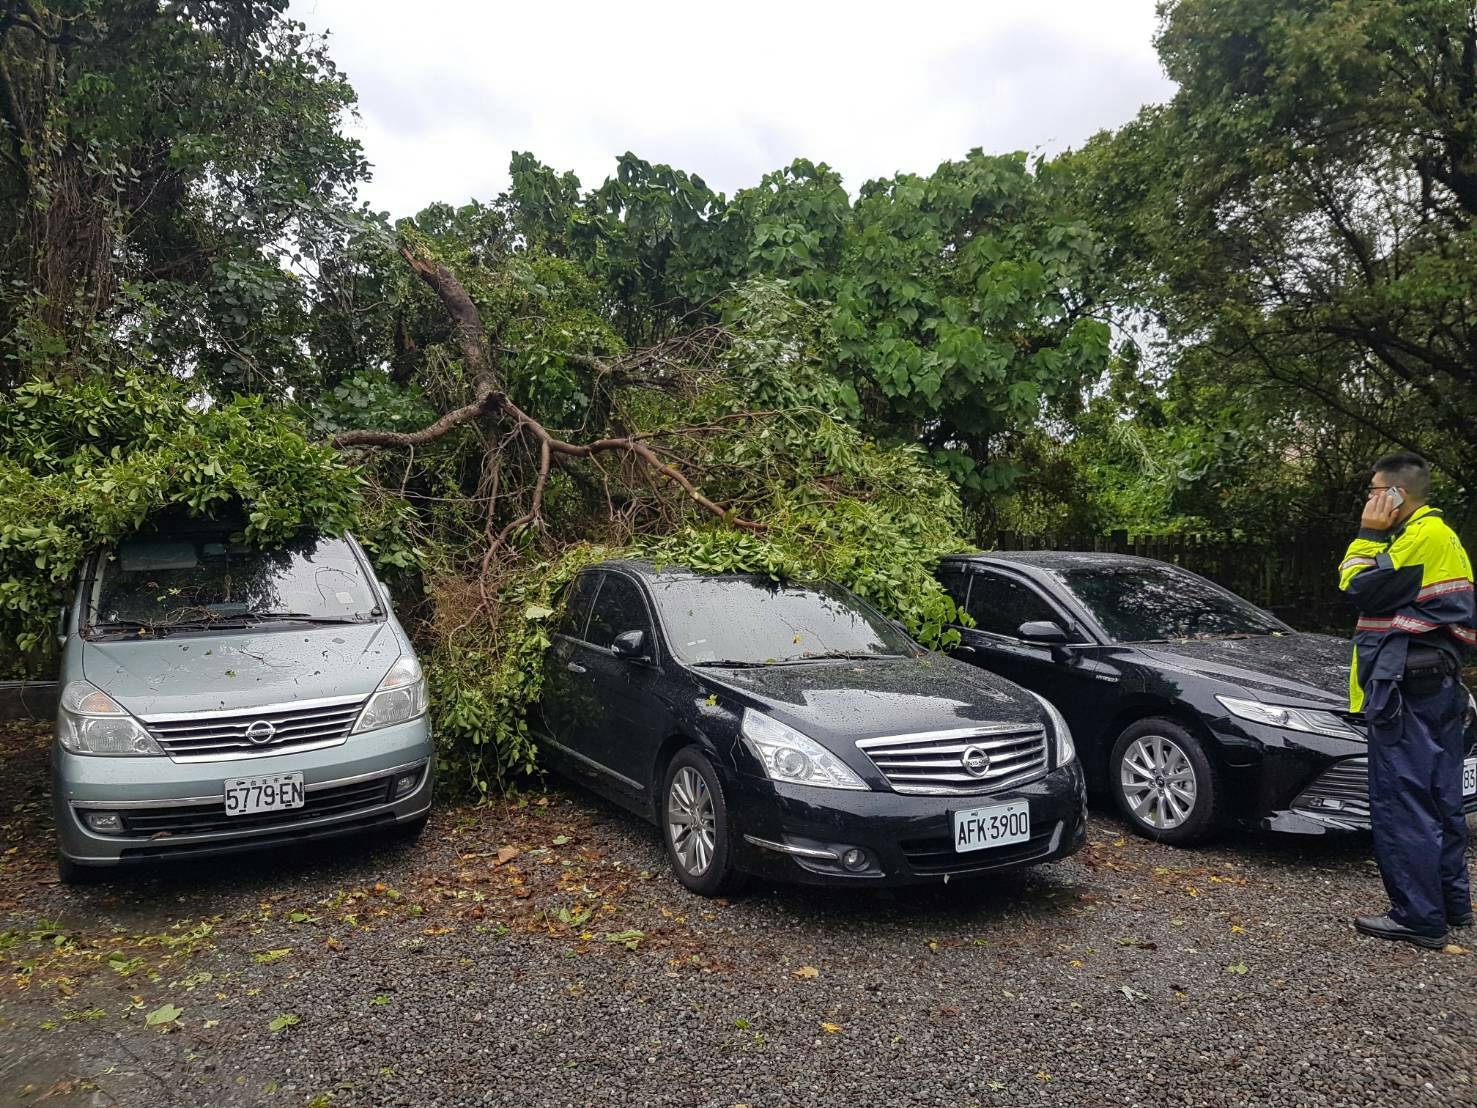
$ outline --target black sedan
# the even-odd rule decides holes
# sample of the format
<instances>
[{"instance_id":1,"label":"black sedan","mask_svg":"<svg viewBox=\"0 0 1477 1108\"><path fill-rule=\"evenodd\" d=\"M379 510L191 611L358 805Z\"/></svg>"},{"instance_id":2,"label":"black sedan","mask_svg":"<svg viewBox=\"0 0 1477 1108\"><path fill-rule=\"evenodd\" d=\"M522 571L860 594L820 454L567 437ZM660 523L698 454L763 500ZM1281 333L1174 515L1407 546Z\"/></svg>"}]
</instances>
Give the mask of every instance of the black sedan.
<instances>
[{"instance_id":1,"label":"black sedan","mask_svg":"<svg viewBox=\"0 0 1477 1108\"><path fill-rule=\"evenodd\" d=\"M710 575L635 561L610 561L581 572L567 591L546 663L541 706L541 748L560 768L660 827L678 878L693 891L716 896L744 872L822 885L882 885L948 881L1065 857L1085 842L1085 790L1068 728L1051 705L1006 681L920 647L891 621L845 590L830 583L801 584L733 574Z\"/></svg>"},{"instance_id":2,"label":"black sedan","mask_svg":"<svg viewBox=\"0 0 1477 1108\"><path fill-rule=\"evenodd\" d=\"M1369 829L1366 733L1362 717L1348 711L1349 640L1297 632L1269 613L1192 572L1155 560L1100 553L1023 552L949 557L938 568L939 580L973 620L955 654L1050 699L1069 721L1092 789L1107 791L1134 827L1147 837L1174 844L1198 842L1232 822L1279 831L1318 833ZM1477 810L1477 726L1469 706L1464 791L1469 811Z\"/></svg>"}]
</instances>

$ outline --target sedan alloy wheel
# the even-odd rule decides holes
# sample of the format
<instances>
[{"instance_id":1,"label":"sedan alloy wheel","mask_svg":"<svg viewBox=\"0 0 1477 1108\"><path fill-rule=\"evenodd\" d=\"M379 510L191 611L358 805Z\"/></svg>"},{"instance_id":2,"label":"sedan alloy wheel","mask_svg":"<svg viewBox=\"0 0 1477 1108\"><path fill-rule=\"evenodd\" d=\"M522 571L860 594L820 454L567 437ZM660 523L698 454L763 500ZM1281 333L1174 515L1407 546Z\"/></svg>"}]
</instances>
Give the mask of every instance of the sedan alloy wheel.
<instances>
[{"instance_id":1,"label":"sedan alloy wheel","mask_svg":"<svg viewBox=\"0 0 1477 1108\"><path fill-rule=\"evenodd\" d=\"M1125 751L1120 764L1120 787L1129 811L1148 826L1161 830L1170 830L1180 827L1193 814L1198 788L1194 769L1186 752L1172 740L1164 736L1151 734L1135 738Z\"/></svg>"},{"instance_id":2,"label":"sedan alloy wheel","mask_svg":"<svg viewBox=\"0 0 1477 1108\"><path fill-rule=\"evenodd\" d=\"M716 847L716 821L712 795L705 781L693 766L681 766L673 776L668 791L666 806L667 829L673 852L679 865L692 877L700 877L706 873L713 860Z\"/></svg>"}]
</instances>

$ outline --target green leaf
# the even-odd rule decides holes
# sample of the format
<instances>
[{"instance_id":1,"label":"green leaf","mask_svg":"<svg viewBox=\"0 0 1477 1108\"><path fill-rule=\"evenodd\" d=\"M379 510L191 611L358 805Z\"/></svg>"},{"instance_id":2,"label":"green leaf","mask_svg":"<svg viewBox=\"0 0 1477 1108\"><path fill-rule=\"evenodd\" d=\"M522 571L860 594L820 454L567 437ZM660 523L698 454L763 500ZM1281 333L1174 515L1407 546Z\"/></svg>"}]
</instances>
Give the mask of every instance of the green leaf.
<instances>
[{"instance_id":1,"label":"green leaf","mask_svg":"<svg viewBox=\"0 0 1477 1108\"><path fill-rule=\"evenodd\" d=\"M277 1033L295 1026L301 1022L300 1017L295 1014L280 1014L269 1022L269 1030L274 1033Z\"/></svg>"},{"instance_id":2,"label":"green leaf","mask_svg":"<svg viewBox=\"0 0 1477 1108\"><path fill-rule=\"evenodd\" d=\"M182 1010L171 1003L164 1004L146 1015L146 1025L150 1027L171 1023L179 1018L182 1014Z\"/></svg>"}]
</instances>

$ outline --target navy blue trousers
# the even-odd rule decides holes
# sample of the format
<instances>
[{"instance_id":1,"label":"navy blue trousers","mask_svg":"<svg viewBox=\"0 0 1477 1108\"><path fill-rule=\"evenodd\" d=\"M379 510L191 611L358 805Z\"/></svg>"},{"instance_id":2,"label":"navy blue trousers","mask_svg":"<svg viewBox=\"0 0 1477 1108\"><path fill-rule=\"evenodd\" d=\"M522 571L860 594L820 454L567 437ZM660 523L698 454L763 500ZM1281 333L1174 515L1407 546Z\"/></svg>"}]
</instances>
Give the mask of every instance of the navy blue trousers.
<instances>
[{"instance_id":1,"label":"navy blue trousers","mask_svg":"<svg viewBox=\"0 0 1477 1108\"><path fill-rule=\"evenodd\" d=\"M1412 696L1397 685L1369 724L1370 801L1375 855L1392 907L1388 915L1400 924L1429 936L1445 934L1448 920L1471 912L1471 897L1466 862L1467 830L1462 808L1461 777L1464 751L1462 715L1466 700L1461 684L1449 676L1438 691L1426 696Z\"/></svg>"}]
</instances>

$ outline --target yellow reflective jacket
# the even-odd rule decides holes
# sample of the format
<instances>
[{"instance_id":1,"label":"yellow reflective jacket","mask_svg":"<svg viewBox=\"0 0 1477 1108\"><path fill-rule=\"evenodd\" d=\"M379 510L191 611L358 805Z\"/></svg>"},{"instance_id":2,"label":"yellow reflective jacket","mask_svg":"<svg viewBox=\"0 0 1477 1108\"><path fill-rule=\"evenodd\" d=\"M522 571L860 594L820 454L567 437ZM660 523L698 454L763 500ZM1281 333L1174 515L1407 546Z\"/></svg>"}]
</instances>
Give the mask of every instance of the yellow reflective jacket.
<instances>
[{"instance_id":1,"label":"yellow reflective jacket","mask_svg":"<svg viewBox=\"0 0 1477 1108\"><path fill-rule=\"evenodd\" d=\"M1459 661L1465 649L1477 645L1472 564L1459 539L1437 510L1425 505L1391 533L1361 529L1339 566L1340 588L1359 611L1349 683L1351 712L1363 710L1366 691L1372 681L1398 680L1404 671L1408 646L1413 638L1441 649Z\"/></svg>"}]
</instances>

